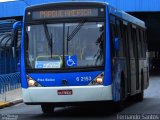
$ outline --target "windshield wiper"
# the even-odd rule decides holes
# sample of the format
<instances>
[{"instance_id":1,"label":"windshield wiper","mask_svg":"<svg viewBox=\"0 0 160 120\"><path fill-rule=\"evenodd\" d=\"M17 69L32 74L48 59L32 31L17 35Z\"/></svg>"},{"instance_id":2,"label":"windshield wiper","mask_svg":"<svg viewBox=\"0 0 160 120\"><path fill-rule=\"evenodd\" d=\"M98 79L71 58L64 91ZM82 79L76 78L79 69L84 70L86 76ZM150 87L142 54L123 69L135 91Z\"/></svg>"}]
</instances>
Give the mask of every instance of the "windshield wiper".
<instances>
[{"instance_id":1,"label":"windshield wiper","mask_svg":"<svg viewBox=\"0 0 160 120\"><path fill-rule=\"evenodd\" d=\"M86 21L84 18L74 29L69 36L69 27L68 25L67 36L67 55L68 53L68 42L72 40L74 37L79 31L82 27Z\"/></svg>"},{"instance_id":2,"label":"windshield wiper","mask_svg":"<svg viewBox=\"0 0 160 120\"><path fill-rule=\"evenodd\" d=\"M52 57L52 34L49 34L48 28L45 22L43 25L45 33L46 39L47 37L48 45L50 46L51 54L51 59Z\"/></svg>"},{"instance_id":3,"label":"windshield wiper","mask_svg":"<svg viewBox=\"0 0 160 120\"><path fill-rule=\"evenodd\" d=\"M73 40L73 38L79 31L84 24L86 20L84 18L76 27L75 29L74 27L74 29L70 35L67 33L67 41L70 41L72 38ZM69 29L68 30L69 32Z\"/></svg>"}]
</instances>

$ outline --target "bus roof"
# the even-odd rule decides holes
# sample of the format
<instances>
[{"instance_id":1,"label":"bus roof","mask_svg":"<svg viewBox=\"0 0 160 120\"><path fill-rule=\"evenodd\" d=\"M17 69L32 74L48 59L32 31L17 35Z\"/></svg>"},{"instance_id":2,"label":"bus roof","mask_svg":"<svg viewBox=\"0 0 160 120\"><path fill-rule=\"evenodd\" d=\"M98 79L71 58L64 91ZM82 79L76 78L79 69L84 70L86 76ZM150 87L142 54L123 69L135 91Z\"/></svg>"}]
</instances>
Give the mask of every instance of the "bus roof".
<instances>
[{"instance_id":1,"label":"bus roof","mask_svg":"<svg viewBox=\"0 0 160 120\"><path fill-rule=\"evenodd\" d=\"M132 16L129 14L121 10L115 8L109 5L108 4L109 13L110 13L118 17L122 18L122 19L132 23L139 26L143 28L146 28L145 23L141 20L133 16Z\"/></svg>"},{"instance_id":2,"label":"bus roof","mask_svg":"<svg viewBox=\"0 0 160 120\"><path fill-rule=\"evenodd\" d=\"M77 5L89 5L87 4L96 5L104 5L107 3L103 2L89 1L66 1L68 2L64 1L60 1L62 2L55 2L45 3L41 4L33 5L26 7L26 10L29 10L33 8L35 9L36 8L41 8L47 6L51 6L49 5L54 6L52 5L56 6L61 5L59 6L63 5L62 6L68 5L72 6L72 2L73 3Z\"/></svg>"},{"instance_id":3,"label":"bus roof","mask_svg":"<svg viewBox=\"0 0 160 120\"><path fill-rule=\"evenodd\" d=\"M68 5L72 3L78 4L82 4L86 5L87 4L92 3L92 5L97 5L95 4L103 5L101 4L105 5L105 3L108 7L109 13L110 13L118 17L122 18L122 19L132 23L141 27L146 28L145 23L141 20L135 17L130 15L127 13L123 11L113 7L107 3L106 2L90 1L84 1L86 2L82 1L76 1L66 2L62 1L64 2L59 2L47 3L36 5L30 6L25 9L27 10L32 9L32 7L36 8L40 8L45 6L46 5L54 5L52 4L57 5L61 5L63 4Z\"/></svg>"}]
</instances>

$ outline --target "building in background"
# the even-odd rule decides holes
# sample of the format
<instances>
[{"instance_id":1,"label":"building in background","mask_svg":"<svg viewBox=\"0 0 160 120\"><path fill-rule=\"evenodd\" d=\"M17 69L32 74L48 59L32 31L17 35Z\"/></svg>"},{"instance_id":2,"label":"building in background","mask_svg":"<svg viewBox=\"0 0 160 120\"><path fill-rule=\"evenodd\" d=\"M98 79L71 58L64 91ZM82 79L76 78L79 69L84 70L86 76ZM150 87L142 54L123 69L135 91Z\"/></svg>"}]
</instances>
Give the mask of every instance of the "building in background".
<instances>
[{"instance_id":1,"label":"building in background","mask_svg":"<svg viewBox=\"0 0 160 120\"><path fill-rule=\"evenodd\" d=\"M148 49L150 53L151 51L152 56L150 60L150 70L153 71L160 71L160 62L160 56L156 54L160 54L160 42L159 38L160 30L160 8L159 3L160 5L160 0L106 0L109 4L125 11L143 20L146 24L148 33L147 38L148 36ZM0 2L0 20L5 20L12 19L20 21L24 18L22 16L24 13L24 9L28 6L34 5L37 4L52 2L61 1L59 0L11 0L13 1L4 2ZM76 0L61 0L64 1L78 1ZM78 0L81 1L89 1L87 0ZM95 1L97 0L93 0L91 1ZM104 1L106 1L105 0L101 0Z\"/></svg>"},{"instance_id":2,"label":"building in background","mask_svg":"<svg viewBox=\"0 0 160 120\"><path fill-rule=\"evenodd\" d=\"M9 19L5 20L0 20L0 75L3 74L7 74L17 72L18 68L17 69L17 65L19 61L20 56L19 53L20 49L21 33L21 29L17 30L18 31L13 30L13 26L15 22L18 22L14 19Z\"/></svg>"}]
</instances>

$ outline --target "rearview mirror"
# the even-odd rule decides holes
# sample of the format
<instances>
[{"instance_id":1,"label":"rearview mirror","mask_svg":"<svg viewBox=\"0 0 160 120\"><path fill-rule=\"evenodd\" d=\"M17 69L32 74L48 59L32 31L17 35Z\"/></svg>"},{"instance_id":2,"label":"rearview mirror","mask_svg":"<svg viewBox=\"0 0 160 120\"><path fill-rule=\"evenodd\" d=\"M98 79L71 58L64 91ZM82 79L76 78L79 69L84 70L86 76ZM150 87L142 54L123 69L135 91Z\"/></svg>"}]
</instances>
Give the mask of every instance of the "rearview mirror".
<instances>
[{"instance_id":1,"label":"rearview mirror","mask_svg":"<svg viewBox=\"0 0 160 120\"><path fill-rule=\"evenodd\" d=\"M17 28L22 28L22 24L24 24L20 21L18 21L14 23L12 27L13 27L14 30L19 29Z\"/></svg>"},{"instance_id":2,"label":"rearview mirror","mask_svg":"<svg viewBox=\"0 0 160 120\"><path fill-rule=\"evenodd\" d=\"M119 38L117 36L114 40L114 46L116 51L119 51L120 47Z\"/></svg>"}]
</instances>

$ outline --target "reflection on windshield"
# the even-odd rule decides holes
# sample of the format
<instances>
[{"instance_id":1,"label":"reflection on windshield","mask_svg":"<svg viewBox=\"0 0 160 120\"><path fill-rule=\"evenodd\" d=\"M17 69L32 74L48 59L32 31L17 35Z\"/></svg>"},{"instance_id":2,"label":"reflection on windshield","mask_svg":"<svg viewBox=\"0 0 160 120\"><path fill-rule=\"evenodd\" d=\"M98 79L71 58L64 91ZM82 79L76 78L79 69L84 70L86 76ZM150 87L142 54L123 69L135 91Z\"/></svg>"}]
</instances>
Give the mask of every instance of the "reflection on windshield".
<instances>
[{"instance_id":1,"label":"reflection on windshield","mask_svg":"<svg viewBox=\"0 0 160 120\"><path fill-rule=\"evenodd\" d=\"M104 27L101 27L100 29L101 33L96 42L96 46L97 44L99 46L99 50L97 52L94 57L96 58L96 62L97 64L98 60L102 60L100 61L104 62L103 59L104 55L103 57L104 51L104 44L103 46L104 40ZM104 64L104 63L103 62L103 64Z\"/></svg>"},{"instance_id":2,"label":"reflection on windshield","mask_svg":"<svg viewBox=\"0 0 160 120\"><path fill-rule=\"evenodd\" d=\"M28 68L61 68L61 57L58 57L59 59L57 60L57 55L60 56L62 56L63 52L62 48L63 44L63 40L62 42L63 36L63 25L61 24L49 24L51 25L47 25L48 33L46 34L52 35L50 34L54 34L47 39L47 36L49 36L45 34L45 29L43 25L35 25L29 26L27 27L27 31L29 39L28 44L28 50L26 50L26 58L28 55L28 60L26 61L29 61L28 66L31 66ZM51 41L52 42L48 43L48 40L49 38ZM52 37L52 39L50 38L51 37ZM51 58L53 59L48 59Z\"/></svg>"},{"instance_id":3,"label":"reflection on windshield","mask_svg":"<svg viewBox=\"0 0 160 120\"><path fill-rule=\"evenodd\" d=\"M79 31L84 24L85 22L85 20L81 20L83 21L79 23L78 24L73 30L70 35L69 33L69 29L70 30L68 25L67 32L67 55L68 53L68 43Z\"/></svg>"},{"instance_id":4,"label":"reflection on windshield","mask_svg":"<svg viewBox=\"0 0 160 120\"><path fill-rule=\"evenodd\" d=\"M26 32L28 35L28 41L27 43L28 47L26 50L26 60L28 68L38 68L36 69L48 68L79 67L89 67L102 66L104 63L104 46L103 48L104 42L104 23L102 22L87 22L83 21L79 23L51 24L32 25L26 27ZM64 45L64 50L63 48Z\"/></svg>"},{"instance_id":5,"label":"reflection on windshield","mask_svg":"<svg viewBox=\"0 0 160 120\"><path fill-rule=\"evenodd\" d=\"M52 32L50 36L48 29L48 28L45 22L43 25L45 33L46 38L48 42L48 46L50 47L51 53L51 59L52 57Z\"/></svg>"}]
</instances>

